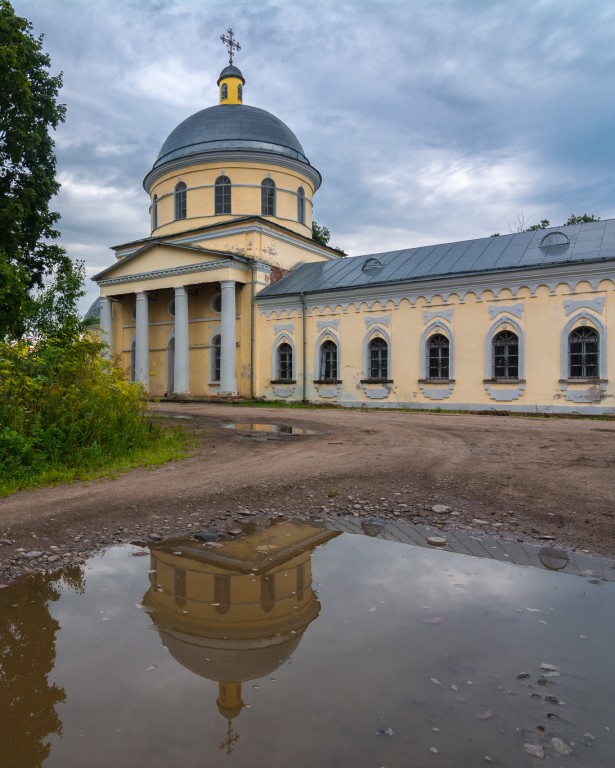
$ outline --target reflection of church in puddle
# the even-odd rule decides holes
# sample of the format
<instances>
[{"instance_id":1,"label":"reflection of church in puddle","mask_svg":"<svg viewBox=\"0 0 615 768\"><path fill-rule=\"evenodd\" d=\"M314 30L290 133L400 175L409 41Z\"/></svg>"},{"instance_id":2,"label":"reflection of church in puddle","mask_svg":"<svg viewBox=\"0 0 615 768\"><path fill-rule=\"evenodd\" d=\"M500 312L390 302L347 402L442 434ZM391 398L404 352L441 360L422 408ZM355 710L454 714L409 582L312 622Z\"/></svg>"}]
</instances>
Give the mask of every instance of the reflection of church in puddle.
<instances>
[{"instance_id":1,"label":"reflection of church in puddle","mask_svg":"<svg viewBox=\"0 0 615 768\"><path fill-rule=\"evenodd\" d=\"M251 535L213 546L190 540L163 546L152 551L151 587L144 599L164 644L176 661L191 672L218 683L218 710L228 721L227 740L220 745L231 754L233 742L239 737L232 734L231 720L239 715L243 706L241 684L268 676L291 657L308 626L319 614L320 604L312 588L311 555L314 548L340 534L309 525L302 525L285 521Z\"/></svg>"}]
</instances>

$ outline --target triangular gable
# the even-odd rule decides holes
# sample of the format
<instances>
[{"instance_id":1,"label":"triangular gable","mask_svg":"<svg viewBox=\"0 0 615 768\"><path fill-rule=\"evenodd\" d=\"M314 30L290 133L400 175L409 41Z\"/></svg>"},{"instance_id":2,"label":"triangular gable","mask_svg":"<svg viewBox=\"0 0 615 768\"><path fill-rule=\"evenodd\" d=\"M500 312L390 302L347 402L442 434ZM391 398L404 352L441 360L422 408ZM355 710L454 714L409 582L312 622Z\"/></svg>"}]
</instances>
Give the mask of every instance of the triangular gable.
<instances>
[{"instance_id":1,"label":"triangular gable","mask_svg":"<svg viewBox=\"0 0 615 768\"><path fill-rule=\"evenodd\" d=\"M186 266L231 259L245 262L246 258L238 257L234 254L208 251L198 247L186 246L162 242L150 242L131 254L91 278L96 281L141 274L159 270Z\"/></svg>"}]
</instances>

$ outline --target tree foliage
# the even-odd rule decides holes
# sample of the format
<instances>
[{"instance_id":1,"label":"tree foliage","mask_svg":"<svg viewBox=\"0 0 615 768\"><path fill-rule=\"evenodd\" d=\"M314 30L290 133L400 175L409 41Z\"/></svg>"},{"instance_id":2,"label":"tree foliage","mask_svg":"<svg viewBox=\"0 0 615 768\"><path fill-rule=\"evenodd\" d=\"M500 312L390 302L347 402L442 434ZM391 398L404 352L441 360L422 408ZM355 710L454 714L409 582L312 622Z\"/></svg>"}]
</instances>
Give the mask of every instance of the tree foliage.
<instances>
[{"instance_id":1,"label":"tree foliage","mask_svg":"<svg viewBox=\"0 0 615 768\"><path fill-rule=\"evenodd\" d=\"M16 338L24 333L25 319L35 310L31 290L44 287L45 279L59 272L69 274L72 268L64 249L52 242L60 235L55 227L60 215L50 209L50 201L60 188L56 178L56 161L51 133L64 119L65 107L56 101L62 83L61 75L52 76L49 71L50 61L42 46L42 37L33 37L31 22L17 16L8 0L0 0L0 338Z\"/></svg>"},{"instance_id":2,"label":"tree foliage","mask_svg":"<svg viewBox=\"0 0 615 768\"><path fill-rule=\"evenodd\" d=\"M538 223L530 224L528 218L523 211L520 211L514 221L508 225L511 233L522 232L527 232L536 231L548 228L552 226L550 220L545 218ZM560 226L565 226L600 221L600 217L597 217L593 214L584 213L580 216L573 213L568 218L566 222ZM494 237L500 234L495 233ZM552 225L556 227L561 225Z\"/></svg>"},{"instance_id":3,"label":"tree foliage","mask_svg":"<svg viewBox=\"0 0 615 768\"><path fill-rule=\"evenodd\" d=\"M328 245L330 238L330 231L328 227L319 225L316 221L312 221L312 236L314 240L323 245Z\"/></svg>"}]
</instances>

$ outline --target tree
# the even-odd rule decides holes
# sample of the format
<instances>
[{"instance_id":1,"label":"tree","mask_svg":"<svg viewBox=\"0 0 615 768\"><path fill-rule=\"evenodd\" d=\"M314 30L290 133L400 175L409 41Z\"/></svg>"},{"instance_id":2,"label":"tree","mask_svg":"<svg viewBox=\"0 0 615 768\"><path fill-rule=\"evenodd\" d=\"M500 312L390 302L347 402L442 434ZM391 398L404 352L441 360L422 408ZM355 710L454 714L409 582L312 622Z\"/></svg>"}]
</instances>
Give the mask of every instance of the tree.
<instances>
[{"instance_id":1,"label":"tree","mask_svg":"<svg viewBox=\"0 0 615 768\"><path fill-rule=\"evenodd\" d=\"M511 233L522 232L530 232L545 229L551 226L550 220L546 219L542 219L539 223L530 224L528 219L522 210L517 215L515 221L509 224L509 230ZM571 214L563 226L585 223L600 221L600 217L597 217L593 214L585 213L581 215Z\"/></svg>"},{"instance_id":2,"label":"tree","mask_svg":"<svg viewBox=\"0 0 615 768\"><path fill-rule=\"evenodd\" d=\"M60 272L66 274L72 272L72 265L64 250L53 242L60 234L54 227L60 215L50 209L50 201L58 190L54 144L50 134L64 119L65 107L56 101L62 84L61 75L53 76L49 73L50 61L42 46L43 37L34 38L30 21L16 16L9 0L0 0L0 338L16 338L23 334L35 306L32 291L43 287L46 279Z\"/></svg>"},{"instance_id":3,"label":"tree","mask_svg":"<svg viewBox=\"0 0 615 768\"><path fill-rule=\"evenodd\" d=\"M566 222L566 225L570 225L600 221L600 217L597 217L593 214L589 214L585 213L580 215L571 214Z\"/></svg>"},{"instance_id":4,"label":"tree","mask_svg":"<svg viewBox=\"0 0 615 768\"><path fill-rule=\"evenodd\" d=\"M320 226L316 221L312 221L312 235L313 239L323 245L327 246L330 239L330 230L325 226Z\"/></svg>"}]
</instances>

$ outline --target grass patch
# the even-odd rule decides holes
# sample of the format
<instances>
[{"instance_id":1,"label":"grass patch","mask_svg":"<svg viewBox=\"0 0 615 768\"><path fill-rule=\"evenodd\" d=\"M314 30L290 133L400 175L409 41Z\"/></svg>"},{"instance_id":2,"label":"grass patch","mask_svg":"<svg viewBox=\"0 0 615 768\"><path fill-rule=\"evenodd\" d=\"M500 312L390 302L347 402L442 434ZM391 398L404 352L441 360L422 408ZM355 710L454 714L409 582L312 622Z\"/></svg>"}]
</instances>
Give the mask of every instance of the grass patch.
<instances>
[{"instance_id":1,"label":"grass patch","mask_svg":"<svg viewBox=\"0 0 615 768\"><path fill-rule=\"evenodd\" d=\"M156 423L151 432L151 438L147 444L130 448L123 453L106 456L100 456L96 459L78 466L73 466L69 463L46 467L39 467L30 474L17 476L12 478L0 476L0 497L5 497L18 491L81 481L87 481L103 478L114 478L121 474L139 467L154 467L173 461L187 458L194 449L196 442L194 434L190 430L179 426L167 427Z\"/></svg>"}]
</instances>

